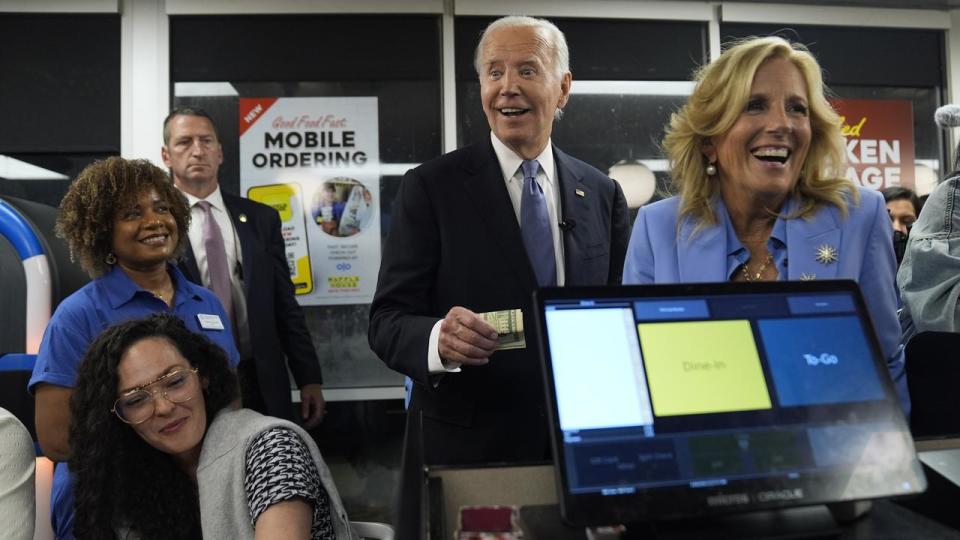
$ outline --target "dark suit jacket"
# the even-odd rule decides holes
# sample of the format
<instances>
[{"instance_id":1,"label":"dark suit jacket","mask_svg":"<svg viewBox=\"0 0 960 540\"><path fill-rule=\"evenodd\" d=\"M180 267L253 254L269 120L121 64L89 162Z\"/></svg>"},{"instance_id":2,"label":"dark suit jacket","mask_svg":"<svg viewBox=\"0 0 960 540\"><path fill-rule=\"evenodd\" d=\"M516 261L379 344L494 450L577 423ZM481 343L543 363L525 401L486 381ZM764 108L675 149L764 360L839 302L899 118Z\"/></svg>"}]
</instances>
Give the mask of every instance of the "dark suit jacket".
<instances>
[{"instance_id":1,"label":"dark suit jacket","mask_svg":"<svg viewBox=\"0 0 960 540\"><path fill-rule=\"evenodd\" d=\"M549 454L542 377L535 340L527 339L527 349L496 352L485 367L465 367L458 373L429 376L426 363L430 329L455 305L479 312L517 308L524 309L526 329L532 324L530 301L537 282L523 245L520 229L490 140L434 159L405 174L395 203L391 231L384 248L377 291L371 306L369 336L371 348L390 367L415 380L409 418L422 418L424 461L429 464L544 460ZM620 186L594 168L554 148L563 220L577 223L573 229L563 232L566 285L619 284L629 235L629 213Z\"/></svg>"},{"instance_id":2,"label":"dark suit jacket","mask_svg":"<svg viewBox=\"0 0 960 540\"><path fill-rule=\"evenodd\" d=\"M322 382L321 370L316 352L301 309L295 298L286 257L279 216L276 210L266 205L222 192L223 198L236 231L242 255L242 275L250 337L251 353L255 362L259 387L267 409L262 413L290 420L292 414L291 391L284 356L298 386ZM189 245L180 266L182 272L191 280L202 285L201 277L192 249Z\"/></svg>"}]
</instances>

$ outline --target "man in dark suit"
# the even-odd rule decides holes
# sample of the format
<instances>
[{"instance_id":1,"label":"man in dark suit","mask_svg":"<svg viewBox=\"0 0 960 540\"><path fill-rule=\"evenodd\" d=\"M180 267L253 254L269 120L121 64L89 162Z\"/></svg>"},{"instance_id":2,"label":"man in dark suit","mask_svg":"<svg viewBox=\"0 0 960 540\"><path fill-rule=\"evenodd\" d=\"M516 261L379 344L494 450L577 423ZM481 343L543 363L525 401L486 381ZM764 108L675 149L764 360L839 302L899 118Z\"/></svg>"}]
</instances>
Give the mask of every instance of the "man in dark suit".
<instances>
[{"instance_id":1,"label":"man in dark suit","mask_svg":"<svg viewBox=\"0 0 960 540\"><path fill-rule=\"evenodd\" d=\"M549 141L554 119L567 102L572 78L564 35L548 21L526 17L506 17L491 24L481 38L476 57L483 108L492 132L489 139L429 161L405 175L395 202L392 227L384 249L377 290L371 307L369 334L370 346L387 365L415 381L409 405L405 468L421 449L423 462L430 465L549 460L549 446L544 395L536 343L528 338L526 349L495 351L497 333L476 313L523 308L526 328L532 323L531 294L538 286L619 284L629 232L628 209L619 185L591 166L560 151Z\"/></svg>"},{"instance_id":2,"label":"man in dark suit","mask_svg":"<svg viewBox=\"0 0 960 540\"><path fill-rule=\"evenodd\" d=\"M201 109L174 109L164 122L162 157L172 173L175 184L185 195L191 207L192 217L188 247L179 268L189 279L214 290L231 318L242 360L238 368L243 405L268 415L298 421L293 412L287 364L300 390L302 419L305 427L315 427L321 420L326 407L321 389L322 377L317 355L301 309L295 299L277 210L265 205L223 192L219 188L218 171L224 157L213 120Z\"/></svg>"}]
</instances>

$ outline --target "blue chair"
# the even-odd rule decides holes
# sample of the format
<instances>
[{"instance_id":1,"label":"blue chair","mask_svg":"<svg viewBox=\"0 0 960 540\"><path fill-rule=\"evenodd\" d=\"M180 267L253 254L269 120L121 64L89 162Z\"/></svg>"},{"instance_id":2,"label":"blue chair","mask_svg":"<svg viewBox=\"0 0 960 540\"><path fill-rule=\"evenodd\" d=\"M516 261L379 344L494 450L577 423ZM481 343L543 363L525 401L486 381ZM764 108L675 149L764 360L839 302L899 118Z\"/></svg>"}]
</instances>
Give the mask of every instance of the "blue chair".
<instances>
[{"instance_id":1,"label":"blue chair","mask_svg":"<svg viewBox=\"0 0 960 540\"><path fill-rule=\"evenodd\" d=\"M0 356L0 406L14 414L27 428L35 442L37 438L34 423L34 402L33 397L26 388L32 373L36 355L19 353Z\"/></svg>"}]
</instances>

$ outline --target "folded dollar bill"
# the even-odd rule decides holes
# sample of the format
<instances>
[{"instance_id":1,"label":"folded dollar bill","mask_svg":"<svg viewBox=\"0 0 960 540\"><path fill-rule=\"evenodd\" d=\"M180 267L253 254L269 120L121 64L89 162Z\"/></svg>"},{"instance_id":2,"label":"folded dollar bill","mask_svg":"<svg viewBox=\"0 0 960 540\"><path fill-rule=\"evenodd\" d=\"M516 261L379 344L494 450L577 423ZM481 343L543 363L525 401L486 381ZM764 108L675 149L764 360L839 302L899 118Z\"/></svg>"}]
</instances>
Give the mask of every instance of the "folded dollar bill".
<instances>
[{"instance_id":1,"label":"folded dollar bill","mask_svg":"<svg viewBox=\"0 0 960 540\"><path fill-rule=\"evenodd\" d=\"M526 346L524 331L522 310L517 309L480 313L478 315L494 328L498 334L498 341L497 350L503 350L525 348Z\"/></svg>"}]
</instances>

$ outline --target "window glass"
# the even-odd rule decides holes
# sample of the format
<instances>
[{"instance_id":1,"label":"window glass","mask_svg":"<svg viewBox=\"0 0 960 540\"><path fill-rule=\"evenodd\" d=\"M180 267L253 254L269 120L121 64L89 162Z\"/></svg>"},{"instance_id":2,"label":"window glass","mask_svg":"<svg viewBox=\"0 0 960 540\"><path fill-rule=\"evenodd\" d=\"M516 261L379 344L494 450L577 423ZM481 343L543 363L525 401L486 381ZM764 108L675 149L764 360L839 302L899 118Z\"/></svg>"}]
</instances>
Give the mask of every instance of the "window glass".
<instances>
[{"instance_id":1,"label":"window glass","mask_svg":"<svg viewBox=\"0 0 960 540\"><path fill-rule=\"evenodd\" d=\"M96 160L120 153L120 15L113 14L0 13L0 71L3 82L0 86L0 117L3 121L0 131L0 194L29 200L57 207L70 182L84 167Z\"/></svg>"},{"instance_id":2,"label":"window glass","mask_svg":"<svg viewBox=\"0 0 960 540\"><path fill-rule=\"evenodd\" d=\"M566 36L570 53L570 65L573 76L572 95L561 120L555 123L552 140L561 149L607 173L616 164L644 164L643 176L638 177L626 168L610 174L623 184L629 202L631 191L636 191L642 200L655 200L661 197L667 181L665 166L659 147L669 115L684 103L691 88L688 82L695 68L706 60L706 23L692 22L550 18ZM458 122L458 145L480 141L488 136L489 130L480 102L480 86L474 66L474 52L482 31L493 18L459 17L455 24ZM652 182L659 188L655 193Z\"/></svg>"},{"instance_id":3,"label":"window glass","mask_svg":"<svg viewBox=\"0 0 960 540\"><path fill-rule=\"evenodd\" d=\"M225 162L220 170L220 184L226 192L240 193L239 99L249 97L346 97L375 96L378 100L381 235L384 240L389 232L392 204L404 171L441 153L441 121L439 16L261 16L171 17L171 64L174 106L200 106L215 118L223 146ZM394 386L402 384L402 376L386 367L369 349L367 334L369 304L304 306L307 323L319 355L327 388Z\"/></svg>"}]
</instances>

